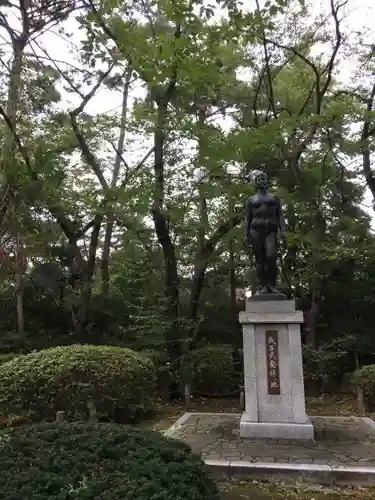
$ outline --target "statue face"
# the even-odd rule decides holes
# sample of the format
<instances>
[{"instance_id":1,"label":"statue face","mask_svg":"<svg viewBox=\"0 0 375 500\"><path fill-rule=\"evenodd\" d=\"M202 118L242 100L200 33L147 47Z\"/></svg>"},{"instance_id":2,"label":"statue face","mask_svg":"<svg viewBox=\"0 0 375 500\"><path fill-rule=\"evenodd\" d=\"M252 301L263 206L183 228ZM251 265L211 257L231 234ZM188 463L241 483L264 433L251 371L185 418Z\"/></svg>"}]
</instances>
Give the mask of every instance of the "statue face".
<instances>
[{"instance_id":1,"label":"statue face","mask_svg":"<svg viewBox=\"0 0 375 500\"><path fill-rule=\"evenodd\" d=\"M258 172L254 178L254 183L257 188L266 188L268 185L268 179L267 174L263 172Z\"/></svg>"}]
</instances>

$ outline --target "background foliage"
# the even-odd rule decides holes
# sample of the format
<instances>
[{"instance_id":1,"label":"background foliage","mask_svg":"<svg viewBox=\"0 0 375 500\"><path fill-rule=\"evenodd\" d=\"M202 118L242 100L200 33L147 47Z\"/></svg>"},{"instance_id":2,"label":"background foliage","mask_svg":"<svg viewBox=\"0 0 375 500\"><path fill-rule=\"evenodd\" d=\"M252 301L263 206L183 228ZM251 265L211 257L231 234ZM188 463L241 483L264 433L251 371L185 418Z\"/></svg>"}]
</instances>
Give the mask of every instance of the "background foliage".
<instances>
[{"instance_id":1,"label":"background foliage","mask_svg":"<svg viewBox=\"0 0 375 500\"><path fill-rule=\"evenodd\" d=\"M0 78L0 310L0 352L5 355L77 343L116 346L156 352L162 374L169 370L168 380L179 380L181 360L189 358L198 367L201 352L212 352L216 344L230 345L237 364L242 341L236 313L243 307L244 287L255 287L249 256L242 245L243 205L253 189L248 180L252 170L262 168L270 175L273 190L282 197L287 223L289 249L280 264L278 288L296 301L304 313L303 337L308 387L326 389L327 383L339 385L344 374L374 361L372 308L374 303L374 238L370 213L375 195L372 155L374 147L374 50L366 42L366 28L348 31L349 5L329 0L317 10L310 1L271 0L250 10L236 2L164 1L105 2L100 1L6 3L0 15L2 74ZM222 384L229 388L231 376L224 369ZM52 50L52 38L66 49ZM215 354L221 361L224 347ZM350 70L344 61L350 56Z\"/></svg>"}]
</instances>

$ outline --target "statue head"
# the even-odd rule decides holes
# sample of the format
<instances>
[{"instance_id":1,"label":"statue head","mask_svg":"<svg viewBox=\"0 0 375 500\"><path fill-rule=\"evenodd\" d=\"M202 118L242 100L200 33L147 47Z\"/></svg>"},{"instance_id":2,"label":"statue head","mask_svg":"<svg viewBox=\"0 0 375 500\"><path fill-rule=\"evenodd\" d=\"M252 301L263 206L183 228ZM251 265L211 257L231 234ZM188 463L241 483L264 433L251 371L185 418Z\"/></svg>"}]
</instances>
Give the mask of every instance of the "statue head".
<instances>
[{"instance_id":1,"label":"statue head","mask_svg":"<svg viewBox=\"0 0 375 500\"><path fill-rule=\"evenodd\" d=\"M268 187L268 177L266 173L262 171L255 171L253 175L253 182L257 189L262 188L264 189Z\"/></svg>"}]
</instances>

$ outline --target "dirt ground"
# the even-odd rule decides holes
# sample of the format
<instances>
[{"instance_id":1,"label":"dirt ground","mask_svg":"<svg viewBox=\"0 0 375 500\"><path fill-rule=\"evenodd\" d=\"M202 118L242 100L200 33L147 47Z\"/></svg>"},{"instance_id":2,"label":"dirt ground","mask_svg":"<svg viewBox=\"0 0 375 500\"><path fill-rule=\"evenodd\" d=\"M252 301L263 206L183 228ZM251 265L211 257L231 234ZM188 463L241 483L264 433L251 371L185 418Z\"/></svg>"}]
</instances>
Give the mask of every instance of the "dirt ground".
<instances>
[{"instance_id":1,"label":"dirt ground","mask_svg":"<svg viewBox=\"0 0 375 500\"><path fill-rule=\"evenodd\" d=\"M182 403L178 401L174 403L166 403L160 399L158 403L157 414L150 420L141 424L142 426L162 431L167 429L185 412L195 412L241 413L242 411L239 405L239 398L224 398L220 399L202 398L192 398L188 406L184 407ZM326 396L315 398L306 398L307 413L311 416L359 416L359 412L357 402L351 395L324 395Z\"/></svg>"},{"instance_id":2,"label":"dirt ground","mask_svg":"<svg viewBox=\"0 0 375 500\"><path fill-rule=\"evenodd\" d=\"M375 496L375 489L371 488L331 488L316 486L304 485L302 484L289 487L272 485L267 483L251 482L239 481L241 482L225 482L218 484L222 493L222 500L374 500Z\"/></svg>"}]
</instances>

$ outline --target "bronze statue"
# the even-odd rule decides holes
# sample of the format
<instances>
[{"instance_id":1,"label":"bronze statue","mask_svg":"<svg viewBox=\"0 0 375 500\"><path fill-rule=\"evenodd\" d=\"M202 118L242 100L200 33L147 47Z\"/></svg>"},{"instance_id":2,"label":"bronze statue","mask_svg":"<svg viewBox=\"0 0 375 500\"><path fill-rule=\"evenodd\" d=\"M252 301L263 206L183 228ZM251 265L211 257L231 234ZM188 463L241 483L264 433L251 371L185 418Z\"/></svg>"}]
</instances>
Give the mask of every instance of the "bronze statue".
<instances>
[{"instance_id":1,"label":"bronze statue","mask_svg":"<svg viewBox=\"0 0 375 500\"><path fill-rule=\"evenodd\" d=\"M257 276L261 286L260 294L279 293L275 290L277 275L277 234L279 230L282 244L286 250L286 245L285 222L280 199L275 195L268 193L268 178L266 173L258 171L253 174L253 181L257 189L257 193L248 199L246 207L245 232L245 245L251 245L253 255L255 259Z\"/></svg>"}]
</instances>

